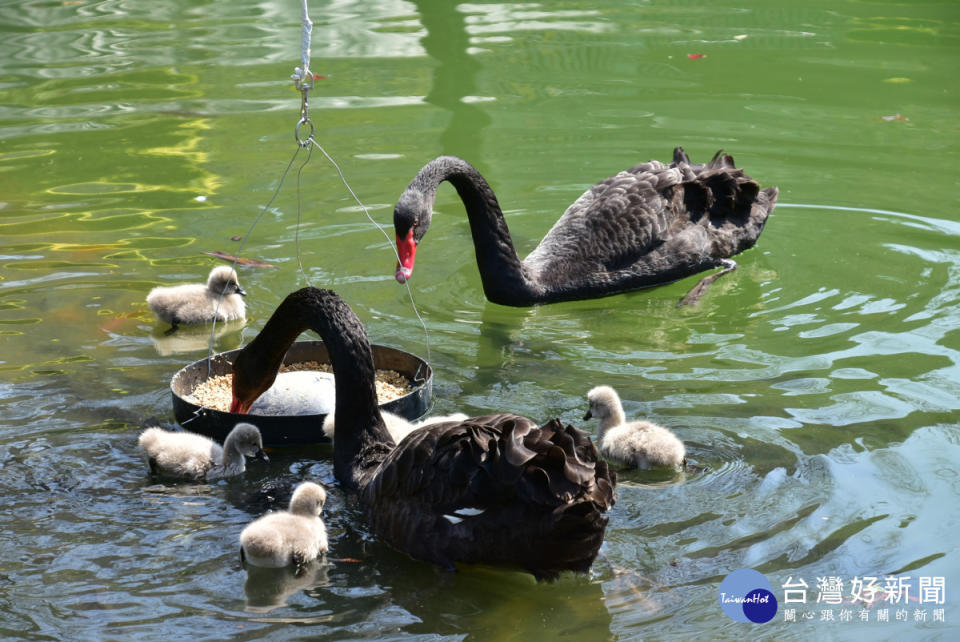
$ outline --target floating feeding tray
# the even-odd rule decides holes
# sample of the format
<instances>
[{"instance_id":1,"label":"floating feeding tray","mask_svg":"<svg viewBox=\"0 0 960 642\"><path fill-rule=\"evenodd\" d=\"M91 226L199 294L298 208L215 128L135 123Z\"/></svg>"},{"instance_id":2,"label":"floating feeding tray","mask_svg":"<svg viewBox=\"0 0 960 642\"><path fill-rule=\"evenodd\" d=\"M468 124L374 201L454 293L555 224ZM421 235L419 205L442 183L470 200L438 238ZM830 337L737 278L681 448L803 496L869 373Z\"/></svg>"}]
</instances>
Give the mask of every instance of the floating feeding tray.
<instances>
[{"instance_id":1,"label":"floating feeding tray","mask_svg":"<svg viewBox=\"0 0 960 642\"><path fill-rule=\"evenodd\" d=\"M272 388L260 397L246 416L200 405L193 392L209 379L232 374L232 365L240 349L218 354L192 363L178 371L172 378L171 387L174 413L177 421L185 429L205 435L222 442L237 422L246 421L259 426L265 446L295 446L330 442L322 432L322 424L326 415L333 410L334 391L332 374L309 369L281 372ZM427 413L432 397L432 370L426 362L413 354L386 346L372 345L376 370L392 370L403 376L411 388L406 394L380 403L380 408L412 421ZM284 366L295 368L311 362L329 365L330 361L326 347L322 341L304 341L293 343L283 359Z\"/></svg>"}]
</instances>

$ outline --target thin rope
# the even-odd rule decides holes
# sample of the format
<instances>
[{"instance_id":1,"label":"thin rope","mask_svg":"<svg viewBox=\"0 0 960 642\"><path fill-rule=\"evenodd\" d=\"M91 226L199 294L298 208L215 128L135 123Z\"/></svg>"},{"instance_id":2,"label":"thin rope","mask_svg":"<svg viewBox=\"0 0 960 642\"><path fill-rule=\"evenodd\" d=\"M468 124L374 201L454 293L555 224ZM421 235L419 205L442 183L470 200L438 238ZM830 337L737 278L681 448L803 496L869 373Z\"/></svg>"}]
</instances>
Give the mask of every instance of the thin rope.
<instances>
[{"instance_id":1,"label":"thin rope","mask_svg":"<svg viewBox=\"0 0 960 642\"><path fill-rule=\"evenodd\" d=\"M302 148L299 144L283 172L277 186L268 202L264 205L256 218L242 238L231 266L234 272L244 248L254 229L275 201L296 158ZM211 376L210 369L213 352L218 312L222 301L226 294L229 281L224 286L218 298L214 313L214 318L208 345L207 372L207 379Z\"/></svg>"},{"instance_id":2,"label":"thin rope","mask_svg":"<svg viewBox=\"0 0 960 642\"><path fill-rule=\"evenodd\" d=\"M302 24L302 48L301 53L302 75L313 80L309 70L309 66L311 54L311 44L312 28L313 24L309 16L308 0L302 0L301 6Z\"/></svg>"},{"instance_id":3,"label":"thin rope","mask_svg":"<svg viewBox=\"0 0 960 642\"><path fill-rule=\"evenodd\" d=\"M312 147L318 148L336 170L344 186L363 211L368 219L383 235L399 263L399 254L388 233L376 222L350 185L339 165L314 138L315 128L309 116L308 91L313 88L315 77L309 69L312 28L307 0L301 0L302 30L301 67L297 67L291 77L301 95L300 119L295 127L294 136L297 143L297 148L282 174L278 186L242 239L231 267L235 270L243 249L253 230L274 202L301 148L308 147L307 157L300 166L297 173L297 220L295 230L295 247L299 269L307 285L311 284L303 264L300 243L300 230L302 223L302 183L303 171L312 159ZM412 309L424 332L427 367L432 367L430 340L428 329L416 305L412 290L407 279L405 285ZM217 302L208 346L207 375L209 379L216 327L216 316L230 282L224 285ZM300 132L306 126L305 134ZM415 380L419 372L414 375Z\"/></svg>"},{"instance_id":4,"label":"thin rope","mask_svg":"<svg viewBox=\"0 0 960 642\"><path fill-rule=\"evenodd\" d=\"M351 187L339 165L315 139L311 136L308 140L325 156L337 172L344 186L372 224L382 233L398 262L399 256L397 249L388 232L373 218L368 209ZM425 338L425 345L427 353L426 360L427 364L432 367L432 363L429 332L425 323L416 305L412 290L408 279L404 284L414 313L423 330Z\"/></svg>"},{"instance_id":5,"label":"thin rope","mask_svg":"<svg viewBox=\"0 0 960 642\"><path fill-rule=\"evenodd\" d=\"M309 17L309 13L307 0L302 0L302 34L301 67L295 68L294 73L291 77L294 81L296 87L301 93L301 117L295 129L295 137L299 145L306 146L308 140L314 135L314 127L308 116L308 91L313 88L315 78L309 67L312 28L313 24ZM304 124L309 125L309 131L305 137L301 138L300 129Z\"/></svg>"},{"instance_id":6,"label":"thin rope","mask_svg":"<svg viewBox=\"0 0 960 642\"><path fill-rule=\"evenodd\" d=\"M302 193L301 188L303 171L312 158L313 147L308 147L307 156L303 163L301 164L297 174L297 222L295 228L295 245L297 260L300 272L304 280L308 286L312 285L303 265L300 241L300 230L302 223Z\"/></svg>"}]
</instances>

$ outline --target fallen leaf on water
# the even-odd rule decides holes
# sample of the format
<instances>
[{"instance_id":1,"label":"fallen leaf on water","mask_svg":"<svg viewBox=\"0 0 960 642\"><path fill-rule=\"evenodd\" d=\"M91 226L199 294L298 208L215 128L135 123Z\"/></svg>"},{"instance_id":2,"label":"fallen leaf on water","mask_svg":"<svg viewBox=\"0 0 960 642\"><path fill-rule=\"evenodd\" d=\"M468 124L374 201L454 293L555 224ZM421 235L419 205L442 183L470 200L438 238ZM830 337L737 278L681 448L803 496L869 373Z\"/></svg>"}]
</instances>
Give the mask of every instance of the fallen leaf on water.
<instances>
[{"instance_id":1,"label":"fallen leaf on water","mask_svg":"<svg viewBox=\"0 0 960 642\"><path fill-rule=\"evenodd\" d=\"M223 252L217 251L209 251L203 253L232 263L235 262L239 265L258 267L265 267L273 268L277 267L271 264L254 259L244 258L239 258Z\"/></svg>"},{"instance_id":2,"label":"fallen leaf on water","mask_svg":"<svg viewBox=\"0 0 960 642\"><path fill-rule=\"evenodd\" d=\"M749 36L746 34L741 34L733 36L733 39L736 40L740 41L745 39Z\"/></svg>"},{"instance_id":3,"label":"fallen leaf on water","mask_svg":"<svg viewBox=\"0 0 960 642\"><path fill-rule=\"evenodd\" d=\"M687 57L692 60L697 60L705 57L705 54L699 53L696 53L692 54L688 54Z\"/></svg>"},{"instance_id":4,"label":"fallen leaf on water","mask_svg":"<svg viewBox=\"0 0 960 642\"><path fill-rule=\"evenodd\" d=\"M881 116L881 120L888 121L909 121L909 118L906 117L899 113L885 116Z\"/></svg>"},{"instance_id":5,"label":"fallen leaf on water","mask_svg":"<svg viewBox=\"0 0 960 642\"><path fill-rule=\"evenodd\" d=\"M116 314L113 318L108 320L99 326L101 330L112 333L115 333L126 325L135 325L141 321L148 321L152 318L140 312L127 312L125 313Z\"/></svg>"}]
</instances>

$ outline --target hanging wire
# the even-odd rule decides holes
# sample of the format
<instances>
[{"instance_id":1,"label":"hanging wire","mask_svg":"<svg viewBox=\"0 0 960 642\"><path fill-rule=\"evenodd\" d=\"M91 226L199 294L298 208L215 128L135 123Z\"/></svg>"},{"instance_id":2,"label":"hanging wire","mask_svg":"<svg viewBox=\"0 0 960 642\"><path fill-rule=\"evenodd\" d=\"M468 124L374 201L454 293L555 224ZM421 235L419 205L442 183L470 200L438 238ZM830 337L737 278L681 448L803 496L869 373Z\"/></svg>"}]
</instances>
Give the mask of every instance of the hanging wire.
<instances>
[{"instance_id":1,"label":"hanging wire","mask_svg":"<svg viewBox=\"0 0 960 642\"><path fill-rule=\"evenodd\" d=\"M343 184L371 223L383 234L397 261L401 261L396 247L387 231L373 218L368 209L355 193L343 173L339 165L315 139L311 138L312 143L327 159L336 170ZM425 322L419 312L408 279L405 283L406 290L414 313L419 322L424 333L427 356L426 360L428 365L432 364L429 333Z\"/></svg>"},{"instance_id":2,"label":"hanging wire","mask_svg":"<svg viewBox=\"0 0 960 642\"><path fill-rule=\"evenodd\" d=\"M302 178L304 170L311 160L314 147L318 149L336 170L344 186L369 220L382 233L399 263L399 254L389 234L375 220L350 185L339 165L314 138L315 127L309 116L308 92L313 88L316 77L309 69L312 27L307 0L301 0L302 32L301 67L296 67L291 77L297 89L301 94L300 118L295 127L294 132L297 148L287 165L273 194L242 238L232 265L235 271L243 250L253 230L276 199L293 164L302 149L307 148L307 156L297 171L297 221L295 231L295 245L299 269L307 285L311 285L303 264L300 243L300 230L302 223ZM426 352L426 362L429 368L432 364L429 332L427 326L418 309L408 280L405 285L412 309L424 332ZM229 281L220 293L214 313L214 320L208 347L207 378L211 376L211 369L216 326L216 317L228 286ZM413 377L417 383L419 370Z\"/></svg>"},{"instance_id":3,"label":"hanging wire","mask_svg":"<svg viewBox=\"0 0 960 642\"><path fill-rule=\"evenodd\" d=\"M262 207L260 212L241 239L231 267L235 271L243 250L254 229L275 201L296 158L302 148L298 146L283 172L277 186L268 202ZM210 370L213 353L216 327L218 314L221 303L226 294L229 281L224 286L218 298L214 313L214 319L208 344L207 377L211 376Z\"/></svg>"},{"instance_id":4,"label":"hanging wire","mask_svg":"<svg viewBox=\"0 0 960 642\"><path fill-rule=\"evenodd\" d=\"M297 174L297 222L295 228L295 247L298 265L301 275L308 286L312 286L310 279L303 266L302 256L300 242L300 233L302 222L302 190L301 188L303 171L312 158L313 146L307 148L307 156L303 163L301 164Z\"/></svg>"},{"instance_id":5,"label":"hanging wire","mask_svg":"<svg viewBox=\"0 0 960 642\"><path fill-rule=\"evenodd\" d=\"M314 126L308 115L308 91L313 88L315 78L309 67L310 60L311 38L313 22L310 20L307 0L302 0L301 6L302 30L301 67L295 68L294 73L291 77L294 81L296 87L301 93L301 102L300 119L295 128L295 138L300 146L306 146L315 133ZM304 137L301 133L301 128L305 125L309 126Z\"/></svg>"}]
</instances>

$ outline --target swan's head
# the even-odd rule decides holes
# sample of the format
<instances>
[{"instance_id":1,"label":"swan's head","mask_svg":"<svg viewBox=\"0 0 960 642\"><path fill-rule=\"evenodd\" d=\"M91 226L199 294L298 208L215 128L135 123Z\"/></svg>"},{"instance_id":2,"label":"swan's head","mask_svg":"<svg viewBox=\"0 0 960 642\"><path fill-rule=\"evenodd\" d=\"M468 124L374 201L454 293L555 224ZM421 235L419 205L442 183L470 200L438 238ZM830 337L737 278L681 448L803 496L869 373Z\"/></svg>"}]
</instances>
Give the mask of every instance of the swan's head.
<instances>
[{"instance_id":1,"label":"swan's head","mask_svg":"<svg viewBox=\"0 0 960 642\"><path fill-rule=\"evenodd\" d=\"M232 382L232 400L230 408L230 413L247 414L255 401L272 386L276 378L276 370L259 363L254 354L245 348L237 357L233 365Z\"/></svg>"},{"instance_id":2,"label":"swan's head","mask_svg":"<svg viewBox=\"0 0 960 642\"><path fill-rule=\"evenodd\" d=\"M207 287L209 291L215 295L219 296L222 291L225 295L236 294L246 296L246 293L239 284L236 272L229 266L217 266L211 270L208 278Z\"/></svg>"},{"instance_id":3,"label":"swan's head","mask_svg":"<svg viewBox=\"0 0 960 642\"><path fill-rule=\"evenodd\" d=\"M235 425L228 438L238 451L245 456L264 461L270 461L263 449L262 437L260 431L255 425L241 422Z\"/></svg>"},{"instance_id":4,"label":"swan's head","mask_svg":"<svg viewBox=\"0 0 960 642\"><path fill-rule=\"evenodd\" d=\"M295 490L290 501L290 505L289 509L291 513L316 517L320 517L326 498L326 494L322 486L313 482L302 482Z\"/></svg>"},{"instance_id":5,"label":"swan's head","mask_svg":"<svg viewBox=\"0 0 960 642\"><path fill-rule=\"evenodd\" d=\"M621 408L621 402L619 397L615 390L609 386L596 386L587 393L587 398L589 406L583 420L588 420L595 417L602 423L606 419L613 415L616 409Z\"/></svg>"},{"instance_id":6,"label":"swan's head","mask_svg":"<svg viewBox=\"0 0 960 642\"><path fill-rule=\"evenodd\" d=\"M394 209L394 225L396 236L398 259L396 274L397 282L405 283L412 275L417 247L429 227L432 216L432 199L428 198L422 191L411 187L402 194Z\"/></svg>"}]
</instances>

